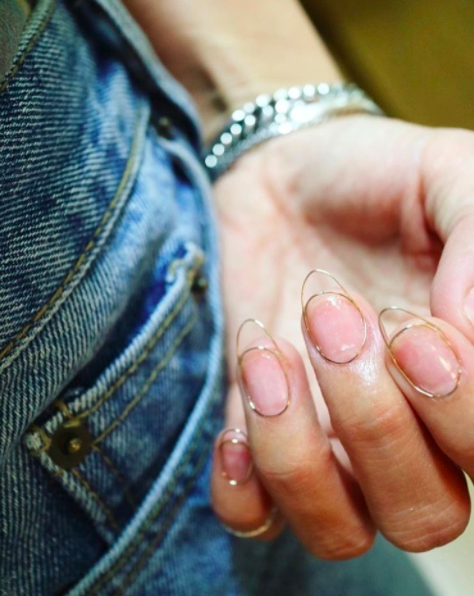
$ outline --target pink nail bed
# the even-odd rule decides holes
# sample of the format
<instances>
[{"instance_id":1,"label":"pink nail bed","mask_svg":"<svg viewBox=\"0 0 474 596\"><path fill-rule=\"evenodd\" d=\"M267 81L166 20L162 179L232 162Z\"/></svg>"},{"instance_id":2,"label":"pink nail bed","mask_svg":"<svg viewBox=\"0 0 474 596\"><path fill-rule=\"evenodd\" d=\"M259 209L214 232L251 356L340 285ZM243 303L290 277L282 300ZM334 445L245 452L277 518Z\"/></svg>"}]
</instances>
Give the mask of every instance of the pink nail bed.
<instances>
[{"instance_id":1,"label":"pink nail bed","mask_svg":"<svg viewBox=\"0 0 474 596\"><path fill-rule=\"evenodd\" d=\"M254 349L246 352L241 360L241 368L245 391L252 407L263 416L277 416L287 408L289 400L289 390L288 381L279 356L270 349Z\"/></svg>"},{"instance_id":2,"label":"pink nail bed","mask_svg":"<svg viewBox=\"0 0 474 596\"><path fill-rule=\"evenodd\" d=\"M222 461L223 477L226 478L231 486L235 486L243 484L247 482L251 475L253 470L253 464L251 455L246 436L243 432L238 429L227 429L222 435L219 446Z\"/></svg>"},{"instance_id":3,"label":"pink nail bed","mask_svg":"<svg viewBox=\"0 0 474 596\"><path fill-rule=\"evenodd\" d=\"M401 370L417 389L434 397L445 397L454 392L458 385L461 371L461 365L453 349L440 333L426 325L418 324L402 330L390 343L391 352Z\"/></svg>"},{"instance_id":4,"label":"pink nail bed","mask_svg":"<svg viewBox=\"0 0 474 596\"><path fill-rule=\"evenodd\" d=\"M323 357L337 364L347 363L355 359L364 346L366 335L365 322L360 312L349 298L337 293L327 293L310 299L306 306L306 312L309 330L313 341Z\"/></svg>"}]
</instances>

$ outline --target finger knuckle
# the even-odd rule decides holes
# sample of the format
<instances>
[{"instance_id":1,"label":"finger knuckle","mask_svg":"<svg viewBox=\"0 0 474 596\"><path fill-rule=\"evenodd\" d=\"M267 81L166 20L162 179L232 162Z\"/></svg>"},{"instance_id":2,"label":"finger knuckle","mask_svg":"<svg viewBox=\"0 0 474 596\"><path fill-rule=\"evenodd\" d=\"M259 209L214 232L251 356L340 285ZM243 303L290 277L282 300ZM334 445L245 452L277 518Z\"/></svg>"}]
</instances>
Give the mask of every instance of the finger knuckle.
<instances>
[{"instance_id":1,"label":"finger knuckle","mask_svg":"<svg viewBox=\"0 0 474 596\"><path fill-rule=\"evenodd\" d=\"M364 446L369 445L387 445L397 441L404 437L407 429L406 418L400 410L394 406L391 407L379 408L369 413L365 411L359 411L345 415L345 418L335 423L336 431L340 436L344 436L347 444Z\"/></svg>"},{"instance_id":2,"label":"finger knuckle","mask_svg":"<svg viewBox=\"0 0 474 596\"><path fill-rule=\"evenodd\" d=\"M373 546L375 539L375 532L369 532L365 530L363 531L348 531L342 536L328 544L322 545L318 543L310 545L308 549L312 555L327 561L343 561L361 556L368 552Z\"/></svg>"},{"instance_id":3,"label":"finger knuckle","mask_svg":"<svg viewBox=\"0 0 474 596\"><path fill-rule=\"evenodd\" d=\"M470 190L472 184L465 172L470 172L474 163L474 132L458 129L432 131L422 153L421 166L422 186L431 187L431 192L427 192L427 208L428 214L436 214L437 226L444 230L449 230L472 211L473 199ZM454 203L457 205L454 213L452 208Z\"/></svg>"},{"instance_id":4,"label":"finger knuckle","mask_svg":"<svg viewBox=\"0 0 474 596\"><path fill-rule=\"evenodd\" d=\"M424 552L450 543L463 534L469 522L470 516L470 505L468 501L461 502L453 503L442 512L437 511L431 508L431 511L419 516L415 523L411 520L405 524L405 528L386 537L394 544L403 550L410 552Z\"/></svg>"},{"instance_id":5,"label":"finger knuckle","mask_svg":"<svg viewBox=\"0 0 474 596\"><path fill-rule=\"evenodd\" d=\"M298 497L306 492L310 486L314 484L315 478L312 465L308 462L302 462L288 468L271 469L267 468L262 470L261 473L274 492L285 495L290 498L294 497Z\"/></svg>"},{"instance_id":6,"label":"finger knuckle","mask_svg":"<svg viewBox=\"0 0 474 596\"><path fill-rule=\"evenodd\" d=\"M259 465L259 473L271 488L272 492L283 494L288 498L293 498L299 501L302 495L308 494L313 492L315 483L319 479L327 477L334 465L334 455L329 445L324 447L313 457L308 454L300 458L287 456L284 462L274 462L273 465Z\"/></svg>"}]
</instances>

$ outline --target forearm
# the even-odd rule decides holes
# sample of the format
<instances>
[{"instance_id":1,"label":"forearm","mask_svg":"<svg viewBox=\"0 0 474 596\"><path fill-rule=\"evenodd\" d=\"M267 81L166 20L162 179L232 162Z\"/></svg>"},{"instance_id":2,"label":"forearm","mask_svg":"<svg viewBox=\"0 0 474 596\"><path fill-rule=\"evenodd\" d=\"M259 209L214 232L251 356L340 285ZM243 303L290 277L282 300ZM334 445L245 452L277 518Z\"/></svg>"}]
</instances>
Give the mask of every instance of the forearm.
<instances>
[{"instance_id":1,"label":"forearm","mask_svg":"<svg viewBox=\"0 0 474 596\"><path fill-rule=\"evenodd\" d=\"M232 110L260 93L273 91L279 87L322 81L334 82L341 79L341 75L306 15L296 0L278 0L278 9L274 0L175 0L168 2L161 0L124 0L128 7L149 37L156 51L167 67L192 95L202 116L206 138L211 137L221 126Z\"/></svg>"}]
</instances>

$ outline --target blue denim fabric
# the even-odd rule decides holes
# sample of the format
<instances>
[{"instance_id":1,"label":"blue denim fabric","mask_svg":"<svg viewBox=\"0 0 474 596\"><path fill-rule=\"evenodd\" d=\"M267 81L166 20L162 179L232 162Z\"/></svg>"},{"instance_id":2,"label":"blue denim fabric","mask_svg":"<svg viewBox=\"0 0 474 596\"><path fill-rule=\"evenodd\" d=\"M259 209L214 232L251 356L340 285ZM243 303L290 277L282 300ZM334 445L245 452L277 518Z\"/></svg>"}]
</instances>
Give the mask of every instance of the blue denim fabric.
<instances>
[{"instance_id":1,"label":"blue denim fabric","mask_svg":"<svg viewBox=\"0 0 474 596\"><path fill-rule=\"evenodd\" d=\"M307 555L288 530L271 545L242 541L228 535L214 518L209 501L210 452L213 439L221 427L225 392L222 319L219 290L217 250L208 181L199 163L200 137L196 116L190 99L158 62L141 33L120 4L111 0L68 1L39 0L12 68L0 84L0 280L0 594L5 595L192 595L297 594L352 595L429 594L403 555L381 539L370 554L348 563L325 563ZM203 293L201 279L207 279L208 291Z\"/></svg>"}]
</instances>

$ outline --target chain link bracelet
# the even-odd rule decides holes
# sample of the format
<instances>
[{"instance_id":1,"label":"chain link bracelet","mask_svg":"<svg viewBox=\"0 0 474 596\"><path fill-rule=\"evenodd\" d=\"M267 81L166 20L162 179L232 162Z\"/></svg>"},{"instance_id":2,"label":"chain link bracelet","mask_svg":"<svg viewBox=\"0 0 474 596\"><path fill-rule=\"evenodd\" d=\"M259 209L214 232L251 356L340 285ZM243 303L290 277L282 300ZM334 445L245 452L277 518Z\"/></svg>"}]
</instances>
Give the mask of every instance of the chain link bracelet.
<instances>
[{"instance_id":1,"label":"chain link bracelet","mask_svg":"<svg viewBox=\"0 0 474 596\"><path fill-rule=\"evenodd\" d=\"M360 113L366 113L374 115L383 115L382 111L357 85L340 83L334 84L321 83L317 85L308 85L277 90L273 95L261 95L234 112L228 122L208 148L203 157L204 165L213 181L220 176L245 152L271 138L280 136L318 124L338 116Z\"/></svg>"}]
</instances>

